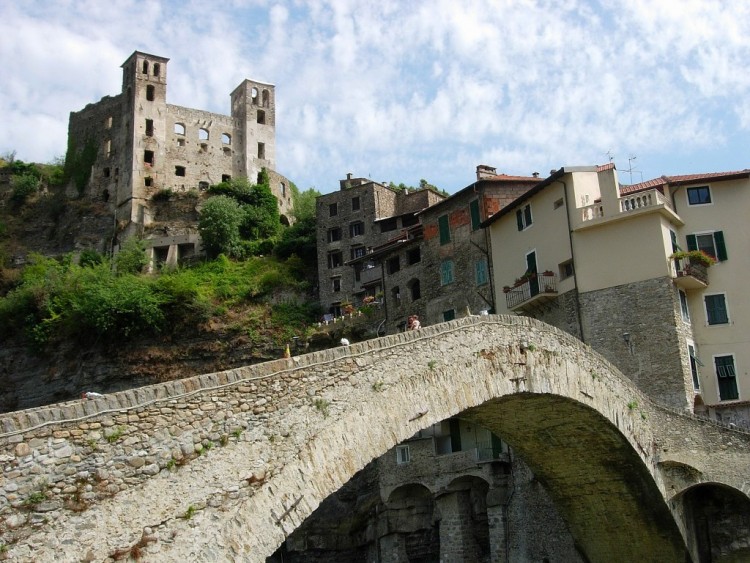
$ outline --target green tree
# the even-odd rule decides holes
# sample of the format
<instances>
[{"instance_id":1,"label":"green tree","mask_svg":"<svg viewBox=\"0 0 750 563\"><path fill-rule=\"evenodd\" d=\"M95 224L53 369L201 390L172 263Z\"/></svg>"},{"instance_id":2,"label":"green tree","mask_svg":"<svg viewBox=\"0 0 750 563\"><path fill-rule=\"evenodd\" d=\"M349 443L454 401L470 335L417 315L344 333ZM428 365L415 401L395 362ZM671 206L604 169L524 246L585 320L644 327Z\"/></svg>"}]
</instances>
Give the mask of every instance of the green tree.
<instances>
[{"instance_id":1,"label":"green tree","mask_svg":"<svg viewBox=\"0 0 750 563\"><path fill-rule=\"evenodd\" d=\"M14 202L21 203L25 202L27 198L37 192L39 188L40 181L38 176L30 172L26 172L20 175L15 175L11 176L12 196L11 196Z\"/></svg>"},{"instance_id":2,"label":"green tree","mask_svg":"<svg viewBox=\"0 0 750 563\"><path fill-rule=\"evenodd\" d=\"M234 198L223 195L218 195L208 199L201 210L198 228L202 238L204 247L209 256L214 257L221 253L229 255L236 255L239 250L241 237L239 229L244 217L243 210Z\"/></svg>"},{"instance_id":3,"label":"green tree","mask_svg":"<svg viewBox=\"0 0 750 563\"><path fill-rule=\"evenodd\" d=\"M313 187L301 192L295 186L292 192L293 194L293 209L292 213L296 221L301 221L308 218L315 218L316 214L316 199L322 194Z\"/></svg>"},{"instance_id":4,"label":"green tree","mask_svg":"<svg viewBox=\"0 0 750 563\"><path fill-rule=\"evenodd\" d=\"M114 257L115 269L118 275L135 274L142 272L149 262L145 252L145 244L139 239L135 237L131 237L122 244L118 252Z\"/></svg>"}]
</instances>

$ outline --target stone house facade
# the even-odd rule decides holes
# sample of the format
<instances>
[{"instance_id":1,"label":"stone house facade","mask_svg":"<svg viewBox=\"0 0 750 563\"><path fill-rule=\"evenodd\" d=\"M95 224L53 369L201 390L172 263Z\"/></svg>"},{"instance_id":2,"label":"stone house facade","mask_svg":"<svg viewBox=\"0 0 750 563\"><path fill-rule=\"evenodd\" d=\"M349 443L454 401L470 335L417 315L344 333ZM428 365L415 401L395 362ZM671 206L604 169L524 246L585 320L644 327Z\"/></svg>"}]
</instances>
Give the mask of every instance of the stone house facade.
<instances>
[{"instance_id":1,"label":"stone house facade","mask_svg":"<svg viewBox=\"0 0 750 563\"><path fill-rule=\"evenodd\" d=\"M492 242L492 263L513 265L511 270L494 269L497 312L531 315L572 333L608 358L648 394L675 408L750 427L750 381L747 376L750 354L742 342L750 327L750 317L742 281L750 266L741 252L732 251L749 243L742 213L750 206L750 170L659 178L631 186L619 184L615 167L562 167L523 196L484 222ZM701 250L717 262L708 268L689 257L674 252Z\"/></svg>"},{"instance_id":2,"label":"stone house facade","mask_svg":"<svg viewBox=\"0 0 750 563\"><path fill-rule=\"evenodd\" d=\"M194 221L173 221L166 228L150 229L156 224L154 196L167 190L174 193L199 192L230 178L244 176L254 183L264 167L268 171L272 190L278 201L281 215L288 220L292 205L289 181L275 171L275 90L273 85L246 79L231 93L231 111L229 116L167 104L167 75L169 58L136 51L122 64L122 91L70 114L67 159L86 172L90 169L87 181L76 186L79 195L108 202L116 227L114 250L118 243L133 235L143 236L152 252L174 261L199 249L199 238Z\"/></svg>"},{"instance_id":3,"label":"stone house facade","mask_svg":"<svg viewBox=\"0 0 750 563\"><path fill-rule=\"evenodd\" d=\"M418 225L417 213L443 199L442 195L430 189L426 189L410 192L397 190L365 178L354 178L349 173L346 180L340 180L340 191L318 196L316 213L319 285L319 299L327 314L335 317L340 316L348 304L361 304L366 296L380 300L384 290L382 268L372 261L363 259L380 246L401 238L403 233Z\"/></svg>"}]
</instances>

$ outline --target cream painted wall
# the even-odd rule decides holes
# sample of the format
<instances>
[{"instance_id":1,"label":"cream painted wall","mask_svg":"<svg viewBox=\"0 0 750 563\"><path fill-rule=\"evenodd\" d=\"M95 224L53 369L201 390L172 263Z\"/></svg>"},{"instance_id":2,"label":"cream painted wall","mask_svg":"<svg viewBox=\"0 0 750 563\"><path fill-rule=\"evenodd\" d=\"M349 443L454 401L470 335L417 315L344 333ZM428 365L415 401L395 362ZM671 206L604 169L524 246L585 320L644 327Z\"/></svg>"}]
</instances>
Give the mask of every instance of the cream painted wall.
<instances>
[{"instance_id":1,"label":"cream painted wall","mask_svg":"<svg viewBox=\"0 0 750 563\"><path fill-rule=\"evenodd\" d=\"M532 251L536 252L537 266L539 273L549 269L559 276L558 266L571 258L568 234L568 226L564 196L563 183L555 182L543 189L518 209L523 209L528 202L531 206L532 225L518 232L515 210L495 221L490 227L496 308L498 313L508 313L503 287L511 284L526 271L526 255ZM574 288L574 281L571 277L558 283L559 294ZM555 208L555 204L561 200L562 204Z\"/></svg>"},{"instance_id":2,"label":"cream painted wall","mask_svg":"<svg viewBox=\"0 0 750 563\"><path fill-rule=\"evenodd\" d=\"M686 224L678 231L679 243L683 249L687 249L686 235L721 230L724 234L728 259L708 268L709 286L703 290L687 290L688 301L698 357L704 365L699 368L702 396L705 403L709 405L726 402L719 401L717 377L713 357L717 355L734 355L740 402L750 401L750 296L747 287L750 271L750 180L736 180L711 183L698 183L694 186L708 185L711 192L712 204L691 206L687 202L687 187L680 187L674 190L674 199L677 211ZM730 324L708 326L704 296L717 293L725 295Z\"/></svg>"}]
</instances>

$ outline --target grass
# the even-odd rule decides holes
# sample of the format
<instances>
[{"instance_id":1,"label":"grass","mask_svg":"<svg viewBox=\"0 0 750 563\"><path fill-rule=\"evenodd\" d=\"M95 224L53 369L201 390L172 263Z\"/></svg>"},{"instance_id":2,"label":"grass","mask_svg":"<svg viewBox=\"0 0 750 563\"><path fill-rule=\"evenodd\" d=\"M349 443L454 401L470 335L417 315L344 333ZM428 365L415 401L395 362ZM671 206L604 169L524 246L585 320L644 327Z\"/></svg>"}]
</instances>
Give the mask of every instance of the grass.
<instances>
[{"instance_id":1,"label":"grass","mask_svg":"<svg viewBox=\"0 0 750 563\"><path fill-rule=\"evenodd\" d=\"M124 428L118 427L106 436L106 440L111 444L117 442L121 438L124 433Z\"/></svg>"},{"instance_id":2,"label":"grass","mask_svg":"<svg viewBox=\"0 0 750 563\"><path fill-rule=\"evenodd\" d=\"M435 360L430 360L428 363L428 368L432 371L434 370L437 364L437 361Z\"/></svg>"},{"instance_id":3,"label":"grass","mask_svg":"<svg viewBox=\"0 0 750 563\"><path fill-rule=\"evenodd\" d=\"M319 398L314 399L314 405L317 410L322 413L325 419L329 416L329 412L330 402L325 399Z\"/></svg>"}]
</instances>

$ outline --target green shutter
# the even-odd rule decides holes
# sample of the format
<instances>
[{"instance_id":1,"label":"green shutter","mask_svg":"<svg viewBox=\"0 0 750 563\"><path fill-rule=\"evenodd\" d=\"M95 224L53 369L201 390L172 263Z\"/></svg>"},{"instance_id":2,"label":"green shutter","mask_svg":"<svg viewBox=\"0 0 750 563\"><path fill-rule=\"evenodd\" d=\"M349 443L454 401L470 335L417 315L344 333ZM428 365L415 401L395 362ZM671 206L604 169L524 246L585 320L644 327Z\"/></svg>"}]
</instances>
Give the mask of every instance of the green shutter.
<instances>
[{"instance_id":1,"label":"green shutter","mask_svg":"<svg viewBox=\"0 0 750 563\"><path fill-rule=\"evenodd\" d=\"M443 245L451 241L450 232L449 221L447 215L442 215L444 216L440 216L438 222L439 222L440 244Z\"/></svg>"},{"instance_id":2,"label":"green shutter","mask_svg":"<svg viewBox=\"0 0 750 563\"><path fill-rule=\"evenodd\" d=\"M470 212L471 218L472 230L477 230L480 226L481 218L480 220L479 204L479 200L475 200L470 203Z\"/></svg>"},{"instance_id":3,"label":"green shutter","mask_svg":"<svg viewBox=\"0 0 750 563\"><path fill-rule=\"evenodd\" d=\"M716 247L717 254L717 258L719 261L723 261L727 260L727 254L723 231L715 231L713 234Z\"/></svg>"},{"instance_id":4,"label":"green shutter","mask_svg":"<svg viewBox=\"0 0 750 563\"><path fill-rule=\"evenodd\" d=\"M688 251L691 251L698 250L696 235L692 234L690 234L686 236Z\"/></svg>"},{"instance_id":5,"label":"green shutter","mask_svg":"<svg viewBox=\"0 0 750 563\"><path fill-rule=\"evenodd\" d=\"M670 236L671 240L672 250L673 253L678 251L679 249L680 251L677 241L677 236L675 232L670 229Z\"/></svg>"},{"instance_id":6,"label":"green shutter","mask_svg":"<svg viewBox=\"0 0 750 563\"><path fill-rule=\"evenodd\" d=\"M523 214L521 210L520 209L516 211L516 215L518 231L522 231L524 227L523 222Z\"/></svg>"}]
</instances>

